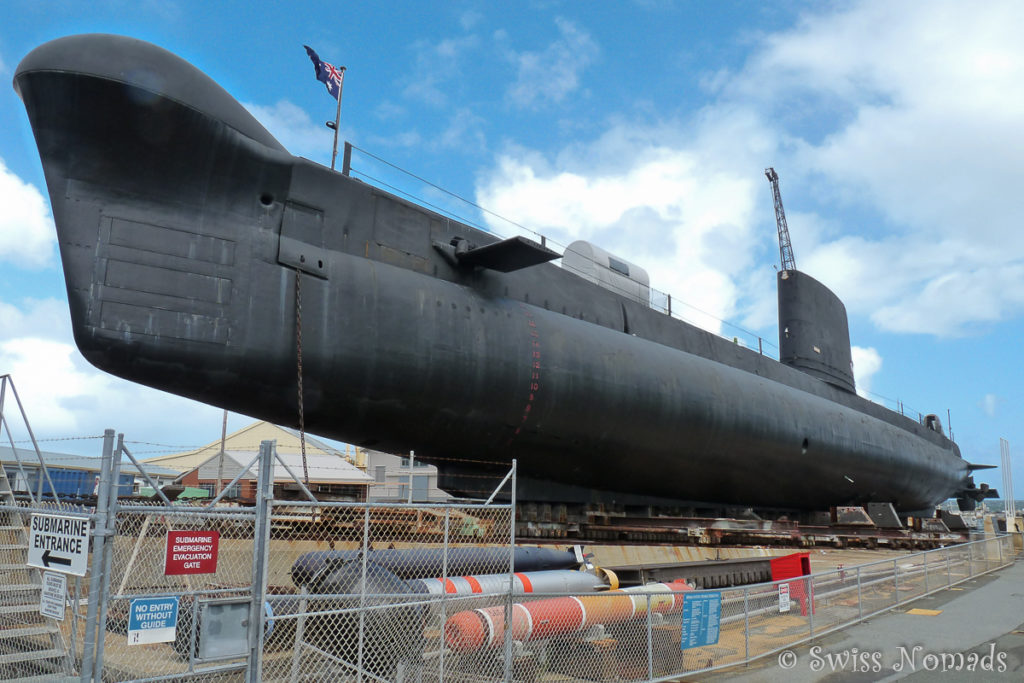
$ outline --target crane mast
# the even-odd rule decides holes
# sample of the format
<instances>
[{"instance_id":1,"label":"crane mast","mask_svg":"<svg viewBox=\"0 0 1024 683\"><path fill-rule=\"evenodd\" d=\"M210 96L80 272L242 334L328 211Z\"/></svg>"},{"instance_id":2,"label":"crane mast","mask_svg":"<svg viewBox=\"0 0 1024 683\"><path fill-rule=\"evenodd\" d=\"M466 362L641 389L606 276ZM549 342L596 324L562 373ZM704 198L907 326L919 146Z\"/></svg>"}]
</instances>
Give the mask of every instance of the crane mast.
<instances>
[{"instance_id":1,"label":"crane mast","mask_svg":"<svg viewBox=\"0 0 1024 683\"><path fill-rule=\"evenodd\" d=\"M777 225L781 260L781 267L783 271L796 270L795 262L779 187L779 177L773 168L767 168L765 174L772 186L776 221Z\"/></svg>"}]
</instances>

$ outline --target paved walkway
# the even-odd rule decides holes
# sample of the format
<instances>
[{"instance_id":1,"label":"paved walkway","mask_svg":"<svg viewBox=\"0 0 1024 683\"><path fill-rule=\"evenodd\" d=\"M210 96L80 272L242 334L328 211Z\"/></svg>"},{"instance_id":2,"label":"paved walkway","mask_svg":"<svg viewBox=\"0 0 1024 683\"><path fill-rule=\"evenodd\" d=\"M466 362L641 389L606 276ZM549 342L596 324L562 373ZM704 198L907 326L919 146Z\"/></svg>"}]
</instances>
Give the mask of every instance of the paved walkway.
<instances>
[{"instance_id":1,"label":"paved walkway","mask_svg":"<svg viewBox=\"0 0 1024 683\"><path fill-rule=\"evenodd\" d=\"M747 666L683 679L689 681L755 683L781 681L797 683L854 683L903 680L918 683L937 681L947 683L1024 681L1024 559L1019 559L1015 564L905 605L856 625L793 648L791 654L770 655ZM914 608L941 612L935 616L912 615L907 612ZM948 662L943 672L943 654ZM845 655L845 666L838 660ZM973 671L967 669L973 661Z\"/></svg>"}]
</instances>

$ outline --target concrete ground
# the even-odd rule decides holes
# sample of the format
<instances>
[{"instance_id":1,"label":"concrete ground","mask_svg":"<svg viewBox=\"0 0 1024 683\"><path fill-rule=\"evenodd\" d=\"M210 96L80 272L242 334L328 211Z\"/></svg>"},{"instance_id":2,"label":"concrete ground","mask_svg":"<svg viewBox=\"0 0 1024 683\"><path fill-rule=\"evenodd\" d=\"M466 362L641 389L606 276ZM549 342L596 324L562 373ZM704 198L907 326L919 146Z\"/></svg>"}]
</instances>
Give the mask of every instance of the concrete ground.
<instances>
[{"instance_id":1,"label":"concrete ground","mask_svg":"<svg viewBox=\"0 0 1024 683\"><path fill-rule=\"evenodd\" d=\"M754 683L784 681L796 683L853 683L906 680L915 683L938 681L954 683L987 681L1000 682L1024 680L1024 558L1009 567L967 581L956 587L927 596L851 627L761 659L746 666L686 678L686 681Z\"/></svg>"}]
</instances>

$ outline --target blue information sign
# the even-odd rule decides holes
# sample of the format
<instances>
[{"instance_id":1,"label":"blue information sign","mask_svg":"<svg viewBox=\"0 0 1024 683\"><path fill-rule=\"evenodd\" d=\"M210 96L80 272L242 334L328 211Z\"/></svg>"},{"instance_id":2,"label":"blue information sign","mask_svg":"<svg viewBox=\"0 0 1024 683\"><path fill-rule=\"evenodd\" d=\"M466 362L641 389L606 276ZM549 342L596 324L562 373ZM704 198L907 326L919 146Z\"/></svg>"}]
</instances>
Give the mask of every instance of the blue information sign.
<instances>
[{"instance_id":1,"label":"blue information sign","mask_svg":"<svg viewBox=\"0 0 1024 683\"><path fill-rule=\"evenodd\" d=\"M141 598L131 600L128 629L128 644L133 645L175 641L179 602L179 597L163 597L161 598Z\"/></svg>"},{"instance_id":2,"label":"blue information sign","mask_svg":"<svg viewBox=\"0 0 1024 683\"><path fill-rule=\"evenodd\" d=\"M716 644L718 642L721 611L721 592L716 592L691 593L684 594L681 645L681 649L686 649Z\"/></svg>"}]
</instances>

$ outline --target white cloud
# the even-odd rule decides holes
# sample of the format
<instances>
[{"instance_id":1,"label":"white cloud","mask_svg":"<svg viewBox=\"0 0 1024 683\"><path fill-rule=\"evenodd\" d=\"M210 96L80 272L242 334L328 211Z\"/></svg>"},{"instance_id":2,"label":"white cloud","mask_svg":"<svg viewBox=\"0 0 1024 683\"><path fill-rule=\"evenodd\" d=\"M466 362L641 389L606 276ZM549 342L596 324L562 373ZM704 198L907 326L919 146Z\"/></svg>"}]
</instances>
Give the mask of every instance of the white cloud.
<instances>
[{"instance_id":1,"label":"white cloud","mask_svg":"<svg viewBox=\"0 0 1024 683\"><path fill-rule=\"evenodd\" d=\"M473 151L482 151L486 146L486 137L484 131L484 120L465 107L454 112L446 128L432 143L432 147L447 148L454 148Z\"/></svg>"},{"instance_id":2,"label":"white cloud","mask_svg":"<svg viewBox=\"0 0 1024 683\"><path fill-rule=\"evenodd\" d=\"M1024 49L1014 28L1024 23L1024 5L1014 2L988 2L983 12L957 2L895 3L872 1L853 4L839 12L809 14L797 28L770 36L759 54L722 89L726 97L771 111L793 130L813 129L791 141L793 167L810 174L805 186L825 188L821 195L845 209L868 209L859 213L879 225L844 225L846 236L799 250L797 263L835 288L853 312L871 315L877 326L891 331L957 335L970 334L976 325L1005 319L1024 313L1024 233L1018 226L1024 210L1024 168L1018 163L1024 152L1019 122L1024 111Z\"/></svg>"},{"instance_id":3,"label":"white cloud","mask_svg":"<svg viewBox=\"0 0 1024 683\"><path fill-rule=\"evenodd\" d=\"M18 305L0 301L0 374L10 374L34 433L42 449L100 455L100 444L94 440L49 441L55 439L101 435L106 427L125 432L126 438L173 445L196 446L219 437L221 410L120 379L92 367L77 350L72 339L66 301L46 300L23 300ZM9 392L5 404L5 416L15 440L27 439L27 432ZM174 414L173 421L165 418Z\"/></svg>"},{"instance_id":4,"label":"white cloud","mask_svg":"<svg viewBox=\"0 0 1024 683\"><path fill-rule=\"evenodd\" d=\"M388 100L385 100L378 103L373 110L376 117L383 121L391 120L407 116L408 111L405 108Z\"/></svg>"},{"instance_id":5,"label":"white cloud","mask_svg":"<svg viewBox=\"0 0 1024 683\"><path fill-rule=\"evenodd\" d=\"M517 68L517 78L509 87L507 95L511 102L519 107L528 108L562 101L571 93L579 89L581 72L595 60L600 50L589 34L565 19L557 18L555 22L561 36L539 52L519 52L509 51L507 57Z\"/></svg>"},{"instance_id":6,"label":"white cloud","mask_svg":"<svg viewBox=\"0 0 1024 683\"><path fill-rule=\"evenodd\" d=\"M4 208L0 215L0 259L28 268L42 268L53 262L56 235L48 204L42 193L32 185L23 181L8 169L4 161L0 158L0 203Z\"/></svg>"},{"instance_id":7,"label":"white cloud","mask_svg":"<svg viewBox=\"0 0 1024 683\"><path fill-rule=\"evenodd\" d=\"M29 419L34 429L42 433L81 434L83 413L87 408L80 399L89 396L99 397L110 388L107 377L75 365L76 352L72 345L50 339L26 336L0 342L0 364L14 379Z\"/></svg>"},{"instance_id":8,"label":"white cloud","mask_svg":"<svg viewBox=\"0 0 1024 683\"><path fill-rule=\"evenodd\" d=\"M856 389L859 395L867 398L870 393L871 381L874 375L882 369L882 357L874 347L860 347L853 345L851 349Z\"/></svg>"},{"instance_id":9,"label":"white cloud","mask_svg":"<svg viewBox=\"0 0 1024 683\"><path fill-rule=\"evenodd\" d=\"M417 41L412 47L415 53L415 68L403 90L403 96L436 107L445 106L450 98L444 85L459 77L462 57L478 45L477 36L469 35L457 38L448 38L435 43L424 41Z\"/></svg>"},{"instance_id":10,"label":"white cloud","mask_svg":"<svg viewBox=\"0 0 1024 683\"><path fill-rule=\"evenodd\" d=\"M757 240L752 233L757 193L753 186L758 177L735 170L753 164L766 142L755 123L746 117L723 118L697 125L693 138L682 137L677 126L643 127L627 123L617 124L592 143L565 148L552 161L532 150L510 149L498 158L497 167L480 179L477 186L478 201L493 212L544 235L563 247L582 238L647 269L653 288L674 294L674 309L690 321L714 331L720 331L721 320L733 316L739 295L735 282L749 266ZM491 220L494 231L512 233L514 226ZM720 136L735 142L723 147L710 141Z\"/></svg>"},{"instance_id":11,"label":"white cloud","mask_svg":"<svg viewBox=\"0 0 1024 683\"><path fill-rule=\"evenodd\" d=\"M656 127L618 121L594 142L569 145L552 157L521 149L507 149L479 185L480 201L539 231L589 239L648 268L654 284L719 316L743 315L745 324L763 326L774 318L766 263L752 263L774 237L767 188L759 169L773 163L788 182L783 192L813 194L800 203L814 210L789 213L798 266L837 292L852 315L868 316L882 330L956 336L1024 313L1024 232L1018 225L1024 210L1024 139L1018 128L1024 109L1024 47L1013 28L1024 24L1024 4L991 2L984 13L961 3L891 3L872 0L834 10L813 8L795 28L767 36L741 71L715 73L714 100L691 121ZM579 86L579 72L594 56L559 62L572 35L585 42L589 38L562 23L563 39L544 52L518 54L521 76L509 95L522 107L558 100ZM548 93L538 71L557 74Z\"/></svg>"},{"instance_id":12,"label":"white cloud","mask_svg":"<svg viewBox=\"0 0 1024 683\"><path fill-rule=\"evenodd\" d=\"M980 404L985 414L989 417L995 417L998 407L1005 400L1000 397L991 393L987 393L981 400Z\"/></svg>"},{"instance_id":13,"label":"white cloud","mask_svg":"<svg viewBox=\"0 0 1024 683\"><path fill-rule=\"evenodd\" d=\"M333 140L333 132L323 123L315 122L306 111L288 100L281 100L272 105L260 105L252 103L242 103L245 108L292 154L309 158L316 161L325 160L329 163ZM339 156L341 153L341 141L348 138L343 124L339 137ZM335 108L326 106L324 111L330 111L330 119L333 123Z\"/></svg>"},{"instance_id":14,"label":"white cloud","mask_svg":"<svg viewBox=\"0 0 1024 683\"><path fill-rule=\"evenodd\" d=\"M35 300L27 298L20 307L0 300L0 342L10 341L13 335L24 337L45 337L71 339L71 332L67 302L54 299ZM4 372L1 365L0 372Z\"/></svg>"},{"instance_id":15,"label":"white cloud","mask_svg":"<svg viewBox=\"0 0 1024 683\"><path fill-rule=\"evenodd\" d=\"M483 15L481 12L474 10L467 10L460 15L459 22L462 28L467 31L476 27L483 19Z\"/></svg>"}]
</instances>

